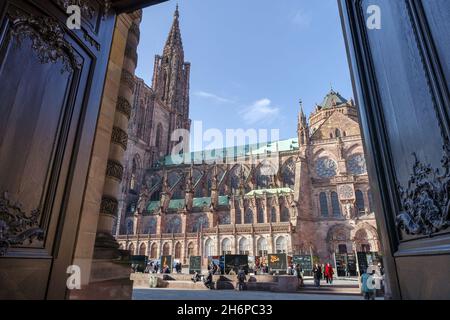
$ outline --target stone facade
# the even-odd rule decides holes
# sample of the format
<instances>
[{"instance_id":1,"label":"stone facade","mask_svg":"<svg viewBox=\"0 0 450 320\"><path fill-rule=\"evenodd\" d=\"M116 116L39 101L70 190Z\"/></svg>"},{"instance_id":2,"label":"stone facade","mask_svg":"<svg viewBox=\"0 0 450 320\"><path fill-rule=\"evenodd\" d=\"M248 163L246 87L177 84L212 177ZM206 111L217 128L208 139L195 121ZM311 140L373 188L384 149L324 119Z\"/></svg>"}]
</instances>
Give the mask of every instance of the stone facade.
<instances>
[{"instance_id":1,"label":"stone facade","mask_svg":"<svg viewBox=\"0 0 450 320\"><path fill-rule=\"evenodd\" d=\"M297 137L283 141L202 152L189 153L186 149L174 156L170 153L175 144L170 137L174 129L190 129L189 110L189 78L190 64L185 62L179 26L178 8L162 56L156 56L152 88L137 78L129 125L125 165L118 208L119 216L114 232L122 248L154 258L170 254L186 265L189 255L201 255L206 263L207 257L228 254L247 254L251 256L264 256L269 253L314 254L323 262L331 261L334 252L380 251L370 192L356 105L352 100L348 101L332 89L307 120L302 107L299 112Z\"/></svg>"}]
</instances>

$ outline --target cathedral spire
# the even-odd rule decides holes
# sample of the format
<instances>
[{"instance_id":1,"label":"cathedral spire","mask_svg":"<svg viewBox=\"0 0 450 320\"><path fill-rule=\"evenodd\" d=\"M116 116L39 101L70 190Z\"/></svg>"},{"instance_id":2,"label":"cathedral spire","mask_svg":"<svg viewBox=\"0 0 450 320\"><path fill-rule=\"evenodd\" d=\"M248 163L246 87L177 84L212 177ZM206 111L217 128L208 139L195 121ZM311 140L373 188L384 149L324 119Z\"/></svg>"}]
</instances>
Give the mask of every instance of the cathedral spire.
<instances>
[{"instance_id":1,"label":"cathedral spire","mask_svg":"<svg viewBox=\"0 0 450 320\"><path fill-rule=\"evenodd\" d=\"M304 112L303 105L303 101L300 99L299 103L300 105L299 121L299 125L302 125L302 127L306 127L307 125L307 121L306 116Z\"/></svg>"},{"instance_id":2,"label":"cathedral spire","mask_svg":"<svg viewBox=\"0 0 450 320\"><path fill-rule=\"evenodd\" d=\"M174 14L173 22L164 48L164 55L170 55L174 53L176 51L180 51L178 52L182 53L183 49L181 34L179 23L179 8L177 3L177 5Z\"/></svg>"},{"instance_id":3,"label":"cathedral spire","mask_svg":"<svg viewBox=\"0 0 450 320\"><path fill-rule=\"evenodd\" d=\"M299 145L304 145L309 143L309 132L307 120L305 113L304 114L303 103L301 99L300 102L300 110L298 118L298 137Z\"/></svg>"}]
</instances>

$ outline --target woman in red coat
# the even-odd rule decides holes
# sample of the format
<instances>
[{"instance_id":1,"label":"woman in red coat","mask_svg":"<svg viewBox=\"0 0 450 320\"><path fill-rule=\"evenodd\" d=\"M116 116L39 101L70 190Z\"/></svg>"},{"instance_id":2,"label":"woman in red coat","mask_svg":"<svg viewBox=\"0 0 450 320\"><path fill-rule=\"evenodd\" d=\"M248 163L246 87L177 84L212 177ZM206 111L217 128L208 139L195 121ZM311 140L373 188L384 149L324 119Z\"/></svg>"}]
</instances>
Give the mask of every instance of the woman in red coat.
<instances>
[{"instance_id":1,"label":"woman in red coat","mask_svg":"<svg viewBox=\"0 0 450 320\"><path fill-rule=\"evenodd\" d=\"M328 283L332 284L333 280L333 276L334 272L332 267L329 262L327 264L325 268L325 276L327 283Z\"/></svg>"}]
</instances>

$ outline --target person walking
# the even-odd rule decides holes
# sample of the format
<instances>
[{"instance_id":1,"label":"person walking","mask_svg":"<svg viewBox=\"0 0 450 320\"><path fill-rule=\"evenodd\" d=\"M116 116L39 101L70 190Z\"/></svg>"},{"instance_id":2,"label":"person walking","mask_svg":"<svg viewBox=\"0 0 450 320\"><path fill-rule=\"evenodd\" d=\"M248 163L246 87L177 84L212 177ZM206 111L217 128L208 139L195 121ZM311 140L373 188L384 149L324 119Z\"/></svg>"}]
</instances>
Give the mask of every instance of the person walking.
<instances>
[{"instance_id":1,"label":"person walking","mask_svg":"<svg viewBox=\"0 0 450 320\"><path fill-rule=\"evenodd\" d=\"M237 277L238 283L237 289L240 291L243 291L245 286L246 276L245 271L241 268L238 273Z\"/></svg>"},{"instance_id":2,"label":"person walking","mask_svg":"<svg viewBox=\"0 0 450 320\"><path fill-rule=\"evenodd\" d=\"M296 270L296 274L298 281L298 285L299 287L303 287L304 286L303 279L303 271L299 264L297 264L295 270Z\"/></svg>"},{"instance_id":3,"label":"person walking","mask_svg":"<svg viewBox=\"0 0 450 320\"><path fill-rule=\"evenodd\" d=\"M325 276L327 283L331 284L333 283L333 279L334 271L330 263L327 263L325 269Z\"/></svg>"},{"instance_id":4,"label":"person walking","mask_svg":"<svg viewBox=\"0 0 450 320\"><path fill-rule=\"evenodd\" d=\"M213 283L213 275L212 270L209 270L208 273L207 277L205 279L204 283L207 288L212 290L214 288Z\"/></svg>"},{"instance_id":5,"label":"person walking","mask_svg":"<svg viewBox=\"0 0 450 320\"><path fill-rule=\"evenodd\" d=\"M361 290L365 300L375 300L376 292L375 284L374 281L375 271L373 268L371 272L368 268L367 270L361 277Z\"/></svg>"},{"instance_id":6,"label":"person walking","mask_svg":"<svg viewBox=\"0 0 450 320\"><path fill-rule=\"evenodd\" d=\"M321 268L319 265L320 264L315 264L314 269L313 267L314 283L316 287L320 287L320 281L322 277L322 273Z\"/></svg>"}]
</instances>

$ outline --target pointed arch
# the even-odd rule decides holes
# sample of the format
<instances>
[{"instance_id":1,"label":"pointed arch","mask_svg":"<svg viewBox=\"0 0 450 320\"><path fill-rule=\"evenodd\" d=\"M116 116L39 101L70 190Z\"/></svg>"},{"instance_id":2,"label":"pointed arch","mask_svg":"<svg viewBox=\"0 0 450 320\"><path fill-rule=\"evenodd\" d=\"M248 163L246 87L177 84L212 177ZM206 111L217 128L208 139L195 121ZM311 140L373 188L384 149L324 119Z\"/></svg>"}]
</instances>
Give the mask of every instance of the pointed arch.
<instances>
[{"instance_id":1,"label":"pointed arch","mask_svg":"<svg viewBox=\"0 0 450 320\"><path fill-rule=\"evenodd\" d=\"M228 238L224 238L222 241L222 255L232 254L231 247L231 240Z\"/></svg>"},{"instance_id":2,"label":"pointed arch","mask_svg":"<svg viewBox=\"0 0 450 320\"><path fill-rule=\"evenodd\" d=\"M271 209L271 223L276 223L277 221L277 212L275 207L273 206Z\"/></svg>"},{"instance_id":3,"label":"pointed arch","mask_svg":"<svg viewBox=\"0 0 450 320\"><path fill-rule=\"evenodd\" d=\"M249 242L247 238L244 237L239 240L239 254L244 255L249 255L250 251L249 248Z\"/></svg>"},{"instance_id":4,"label":"pointed arch","mask_svg":"<svg viewBox=\"0 0 450 320\"><path fill-rule=\"evenodd\" d=\"M281 211L280 218L280 222L289 222L290 220L290 213L289 208L286 207L284 205Z\"/></svg>"},{"instance_id":5,"label":"pointed arch","mask_svg":"<svg viewBox=\"0 0 450 320\"><path fill-rule=\"evenodd\" d=\"M253 210L251 208L247 208L246 212L245 213L244 220L244 224L253 224L254 221L253 216Z\"/></svg>"},{"instance_id":6,"label":"pointed arch","mask_svg":"<svg viewBox=\"0 0 450 320\"><path fill-rule=\"evenodd\" d=\"M321 192L319 196L319 201L321 216L324 217L328 217L329 214L328 209L328 201L327 196L325 192Z\"/></svg>"},{"instance_id":7,"label":"pointed arch","mask_svg":"<svg viewBox=\"0 0 450 320\"><path fill-rule=\"evenodd\" d=\"M181 257L182 248L182 244L179 242L177 242L175 246L175 251L174 258L176 259L180 259Z\"/></svg>"},{"instance_id":8,"label":"pointed arch","mask_svg":"<svg viewBox=\"0 0 450 320\"><path fill-rule=\"evenodd\" d=\"M276 243L276 253L287 253L287 241L285 236L279 236L276 240L275 245Z\"/></svg>"},{"instance_id":9,"label":"pointed arch","mask_svg":"<svg viewBox=\"0 0 450 320\"><path fill-rule=\"evenodd\" d=\"M163 250L162 254L163 256L167 256L170 255L171 251L170 244L167 242L163 244L163 248L162 252Z\"/></svg>"},{"instance_id":10,"label":"pointed arch","mask_svg":"<svg viewBox=\"0 0 450 320\"><path fill-rule=\"evenodd\" d=\"M150 256L152 259L156 259L157 257L157 245L156 243L152 243L150 252Z\"/></svg>"},{"instance_id":11,"label":"pointed arch","mask_svg":"<svg viewBox=\"0 0 450 320\"><path fill-rule=\"evenodd\" d=\"M257 242L257 252L258 256L262 257L263 256L267 256L268 252L268 246L267 239L264 237L260 237Z\"/></svg>"},{"instance_id":12,"label":"pointed arch","mask_svg":"<svg viewBox=\"0 0 450 320\"><path fill-rule=\"evenodd\" d=\"M147 255L146 249L146 245L145 243L141 243L140 247L139 248L139 255Z\"/></svg>"},{"instance_id":13,"label":"pointed arch","mask_svg":"<svg viewBox=\"0 0 450 320\"><path fill-rule=\"evenodd\" d=\"M334 216L336 217L341 216L341 211L340 204L339 200L338 195L335 191L331 192L331 200L333 215Z\"/></svg>"}]
</instances>

